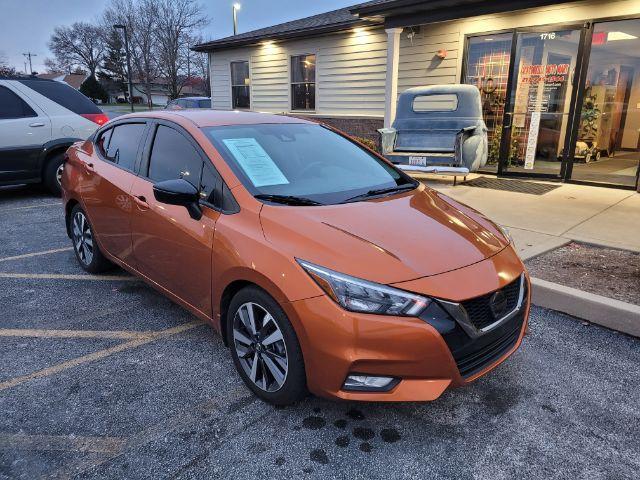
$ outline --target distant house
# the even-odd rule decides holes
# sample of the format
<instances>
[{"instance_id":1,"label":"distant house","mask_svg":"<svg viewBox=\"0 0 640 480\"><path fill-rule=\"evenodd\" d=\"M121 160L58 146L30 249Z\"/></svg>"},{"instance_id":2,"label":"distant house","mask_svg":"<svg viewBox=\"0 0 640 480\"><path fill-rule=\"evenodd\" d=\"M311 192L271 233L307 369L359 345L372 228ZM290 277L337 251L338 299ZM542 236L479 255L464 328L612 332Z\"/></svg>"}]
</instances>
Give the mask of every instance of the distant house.
<instances>
[{"instance_id":1,"label":"distant house","mask_svg":"<svg viewBox=\"0 0 640 480\"><path fill-rule=\"evenodd\" d=\"M79 90L81 85L89 76L85 74L75 74L55 73L45 73L37 75L38 78L45 79L54 80L62 82L67 84L77 90Z\"/></svg>"},{"instance_id":2,"label":"distant house","mask_svg":"<svg viewBox=\"0 0 640 480\"><path fill-rule=\"evenodd\" d=\"M170 99L169 94L169 83L167 79L157 78L151 84L151 90L150 95L152 103L155 105L165 106ZM204 96L206 89L205 81L198 77L193 77L187 81L185 85L181 88L180 96ZM134 103L147 103L147 99L146 88L144 82L138 79L134 79L133 84L133 93ZM110 102L114 103L119 102L123 103L127 101L123 91L119 90L115 91L110 88L109 90Z\"/></svg>"}]
</instances>

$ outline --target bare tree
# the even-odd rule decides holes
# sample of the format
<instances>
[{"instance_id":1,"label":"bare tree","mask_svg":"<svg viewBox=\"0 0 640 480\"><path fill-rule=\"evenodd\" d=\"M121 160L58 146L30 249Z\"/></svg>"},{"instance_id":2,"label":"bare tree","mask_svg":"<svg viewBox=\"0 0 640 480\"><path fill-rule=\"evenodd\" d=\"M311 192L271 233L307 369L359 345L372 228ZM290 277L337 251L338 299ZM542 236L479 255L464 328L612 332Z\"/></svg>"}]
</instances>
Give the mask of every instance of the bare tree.
<instances>
[{"instance_id":1,"label":"bare tree","mask_svg":"<svg viewBox=\"0 0 640 480\"><path fill-rule=\"evenodd\" d=\"M144 86L144 91L149 108L152 108L152 98L151 94L152 84L158 75L157 58L155 39L155 33L158 23L158 17L157 0L141 0L135 3L131 0L112 0L103 15L104 29L112 29L114 24L123 24L127 26L132 64L132 76L141 82Z\"/></svg>"},{"instance_id":2,"label":"bare tree","mask_svg":"<svg viewBox=\"0 0 640 480\"><path fill-rule=\"evenodd\" d=\"M72 66L68 64L61 64L57 59L48 57L43 61L47 73L71 73L72 69Z\"/></svg>"},{"instance_id":3,"label":"bare tree","mask_svg":"<svg viewBox=\"0 0 640 480\"><path fill-rule=\"evenodd\" d=\"M190 51L191 58L191 62L193 66L193 70L194 74L201 78L204 83L204 87L206 96L211 96L210 74L209 59L209 54L206 52L196 52ZM190 45L192 47L199 44L204 43L204 38L200 35L196 35L191 38Z\"/></svg>"},{"instance_id":4,"label":"bare tree","mask_svg":"<svg viewBox=\"0 0 640 480\"><path fill-rule=\"evenodd\" d=\"M8 62L8 59L4 51L0 51L0 76L11 76L16 74L15 68L10 66Z\"/></svg>"},{"instance_id":5,"label":"bare tree","mask_svg":"<svg viewBox=\"0 0 640 480\"><path fill-rule=\"evenodd\" d=\"M179 96L183 86L187 80L188 55L189 41L195 31L205 26L208 22L201 5L189 0L157 0L158 14L158 26L155 37L158 50L159 71L168 80L169 96L174 99Z\"/></svg>"},{"instance_id":6,"label":"bare tree","mask_svg":"<svg viewBox=\"0 0 640 480\"><path fill-rule=\"evenodd\" d=\"M69 26L60 26L56 27L48 45L55 56L58 63L65 66L80 67L89 71L89 74L95 78L96 71L100 65L105 51L105 44L102 29L98 26L83 22L77 22Z\"/></svg>"}]
</instances>

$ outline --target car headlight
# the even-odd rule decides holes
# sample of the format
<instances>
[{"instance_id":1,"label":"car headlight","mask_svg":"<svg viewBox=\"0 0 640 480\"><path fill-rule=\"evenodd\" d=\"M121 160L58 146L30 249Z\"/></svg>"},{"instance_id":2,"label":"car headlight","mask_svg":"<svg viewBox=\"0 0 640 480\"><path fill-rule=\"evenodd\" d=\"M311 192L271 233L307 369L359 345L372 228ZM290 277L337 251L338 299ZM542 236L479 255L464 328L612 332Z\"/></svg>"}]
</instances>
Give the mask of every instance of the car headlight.
<instances>
[{"instance_id":1,"label":"car headlight","mask_svg":"<svg viewBox=\"0 0 640 480\"><path fill-rule=\"evenodd\" d=\"M394 288L349 276L302 260L296 259L303 268L330 297L343 308L349 311L365 313L402 316L418 316L432 302L429 298L414 294Z\"/></svg>"}]
</instances>

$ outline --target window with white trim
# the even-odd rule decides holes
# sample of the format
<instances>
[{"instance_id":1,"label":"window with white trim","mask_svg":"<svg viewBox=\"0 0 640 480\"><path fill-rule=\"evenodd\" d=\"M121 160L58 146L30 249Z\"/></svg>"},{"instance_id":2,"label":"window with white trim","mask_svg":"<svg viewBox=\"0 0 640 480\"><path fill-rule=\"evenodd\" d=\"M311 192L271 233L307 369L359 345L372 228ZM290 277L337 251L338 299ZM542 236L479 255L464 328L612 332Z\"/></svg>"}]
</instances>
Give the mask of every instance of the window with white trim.
<instances>
[{"instance_id":1,"label":"window with white trim","mask_svg":"<svg viewBox=\"0 0 640 480\"><path fill-rule=\"evenodd\" d=\"M315 79L316 57L314 54L305 54L307 55L291 56L291 110L315 110Z\"/></svg>"}]
</instances>

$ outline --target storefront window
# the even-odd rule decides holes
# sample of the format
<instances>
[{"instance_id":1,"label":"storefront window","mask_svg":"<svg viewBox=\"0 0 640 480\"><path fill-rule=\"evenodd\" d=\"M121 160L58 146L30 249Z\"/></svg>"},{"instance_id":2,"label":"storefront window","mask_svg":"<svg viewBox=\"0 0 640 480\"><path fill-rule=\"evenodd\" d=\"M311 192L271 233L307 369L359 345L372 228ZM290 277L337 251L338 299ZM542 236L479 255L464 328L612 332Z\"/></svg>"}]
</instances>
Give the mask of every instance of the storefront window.
<instances>
[{"instance_id":1,"label":"storefront window","mask_svg":"<svg viewBox=\"0 0 640 480\"><path fill-rule=\"evenodd\" d=\"M512 33L495 35L486 35L469 38L468 43L467 63L465 71L464 83L475 85L480 91L481 95L484 120L488 129L489 143L488 162L487 169L496 171L499 158L502 129L501 125L504 112L512 41Z\"/></svg>"},{"instance_id":2,"label":"storefront window","mask_svg":"<svg viewBox=\"0 0 640 480\"><path fill-rule=\"evenodd\" d=\"M572 175L572 179L594 182L603 182L629 186L636 186L640 153L640 19L599 23L594 26L590 58L580 116L580 121Z\"/></svg>"}]
</instances>

